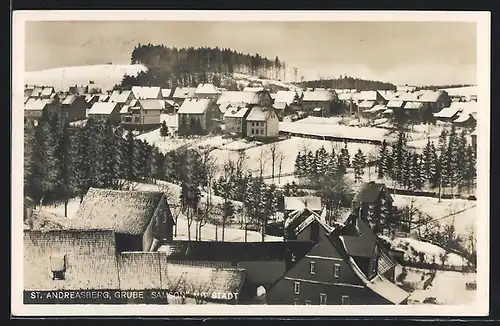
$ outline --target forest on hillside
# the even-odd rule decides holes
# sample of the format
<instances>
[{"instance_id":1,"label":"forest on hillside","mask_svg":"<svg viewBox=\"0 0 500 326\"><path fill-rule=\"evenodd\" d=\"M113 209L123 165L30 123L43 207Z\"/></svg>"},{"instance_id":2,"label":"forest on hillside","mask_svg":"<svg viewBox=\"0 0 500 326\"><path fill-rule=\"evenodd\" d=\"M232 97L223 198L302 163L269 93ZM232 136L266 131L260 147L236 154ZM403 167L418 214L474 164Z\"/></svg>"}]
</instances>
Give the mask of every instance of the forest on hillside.
<instances>
[{"instance_id":1,"label":"forest on hillside","mask_svg":"<svg viewBox=\"0 0 500 326\"><path fill-rule=\"evenodd\" d=\"M195 47L184 48L168 47L164 45L154 45L150 44L144 45L138 44L133 50L131 56L131 64L144 64L149 70L140 73L136 76L124 76L120 87L127 88L136 85L146 86L155 85L168 88L179 86L196 86L202 82L210 82L219 87L224 87L223 82L229 78L233 73L239 73L253 75L258 77L278 80L286 77L286 63L277 57L271 59L255 54L245 54L227 48Z\"/></svg>"},{"instance_id":2,"label":"forest on hillside","mask_svg":"<svg viewBox=\"0 0 500 326\"><path fill-rule=\"evenodd\" d=\"M434 91L442 89L467 87L473 86L475 85L470 84L450 84L448 85L432 85L420 86L416 87L416 90L432 90Z\"/></svg>"},{"instance_id":3,"label":"forest on hillside","mask_svg":"<svg viewBox=\"0 0 500 326\"><path fill-rule=\"evenodd\" d=\"M340 76L339 78L331 79L324 79L316 80L304 81L300 83L302 87L313 88L322 88L345 89L355 89L359 91L374 90L396 90L396 86L390 83L379 81L367 80L353 77L349 76Z\"/></svg>"}]
</instances>

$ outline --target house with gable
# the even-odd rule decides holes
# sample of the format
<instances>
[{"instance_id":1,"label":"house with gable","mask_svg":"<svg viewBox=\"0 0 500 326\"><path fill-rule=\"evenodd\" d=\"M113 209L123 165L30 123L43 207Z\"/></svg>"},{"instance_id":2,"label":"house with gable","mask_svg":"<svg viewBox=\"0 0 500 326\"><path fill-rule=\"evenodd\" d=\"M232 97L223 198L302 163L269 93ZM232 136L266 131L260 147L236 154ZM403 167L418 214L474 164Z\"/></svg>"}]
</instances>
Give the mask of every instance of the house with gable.
<instances>
[{"instance_id":1,"label":"house with gable","mask_svg":"<svg viewBox=\"0 0 500 326\"><path fill-rule=\"evenodd\" d=\"M394 271L397 264L367 224L354 212L345 224L338 224L333 227L320 238L310 250L271 287L266 296L267 304L324 305L371 305L406 304L409 294L393 283Z\"/></svg>"},{"instance_id":2,"label":"house with gable","mask_svg":"<svg viewBox=\"0 0 500 326\"><path fill-rule=\"evenodd\" d=\"M60 113L60 106L54 103L53 99L30 98L24 105L24 117L28 119L36 119L41 118L45 109L50 116L56 113Z\"/></svg>"},{"instance_id":3,"label":"house with gable","mask_svg":"<svg viewBox=\"0 0 500 326\"><path fill-rule=\"evenodd\" d=\"M298 98L298 94L294 91L278 91L274 100L274 102L273 106L276 111L280 117L283 117L285 113L286 112L295 104L298 106L298 103L295 103L297 99Z\"/></svg>"},{"instance_id":4,"label":"house with gable","mask_svg":"<svg viewBox=\"0 0 500 326\"><path fill-rule=\"evenodd\" d=\"M331 227L327 225L321 215L305 206L301 209L291 212L285 220L284 225L284 240L287 241L293 240L302 241L311 241L315 243L319 242L323 238L325 237L325 234L331 231Z\"/></svg>"},{"instance_id":5,"label":"house with gable","mask_svg":"<svg viewBox=\"0 0 500 326\"><path fill-rule=\"evenodd\" d=\"M249 137L270 138L279 136L279 120L277 115L272 107L268 108L259 106L253 106L250 111L246 118L246 136Z\"/></svg>"},{"instance_id":6,"label":"house with gable","mask_svg":"<svg viewBox=\"0 0 500 326\"><path fill-rule=\"evenodd\" d=\"M383 226L388 218L389 220L392 213L392 209L393 199L388 189L385 184L372 181L370 182L366 182L360 185L358 190L355 194L352 201L352 208L359 211L360 217L368 222L373 231L377 234L384 233Z\"/></svg>"},{"instance_id":7,"label":"house with gable","mask_svg":"<svg viewBox=\"0 0 500 326\"><path fill-rule=\"evenodd\" d=\"M86 101L84 96L79 95L75 94L69 94L62 100L60 104L61 110L61 114L65 115L70 121L83 120L86 118L89 107Z\"/></svg>"},{"instance_id":8,"label":"house with gable","mask_svg":"<svg viewBox=\"0 0 500 326\"><path fill-rule=\"evenodd\" d=\"M176 87L172 95L172 100L180 107L186 99L194 97L194 95L196 88L192 87Z\"/></svg>"},{"instance_id":9,"label":"house with gable","mask_svg":"<svg viewBox=\"0 0 500 326\"><path fill-rule=\"evenodd\" d=\"M304 91L302 94L302 101L301 99L302 106L302 110L309 112L312 112L315 108L321 109L322 112L326 113L330 113L332 103L337 99L337 95L334 91L330 90L312 90L310 91Z\"/></svg>"},{"instance_id":10,"label":"house with gable","mask_svg":"<svg viewBox=\"0 0 500 326\"><path fill-rule=\"evenodd\" d=\"M300 211L306 207L310 210L320 215L322 211L321 198L316 196L304 196L300 197L288 196L284 196L283 199L283 205L284 219L286 220L292 212L296 211Z\"/></svg>"},{"instance_id":11,"label":"house with gable","mask_svg":"<svg viewBox=\"0 0 500 326\"><path fill-rule=\"evenodd\" d=\"M87 116L88 118L92 118L98 120L104 120L109 119L113 123L119 123L121 119L120 116L120 104L113 102L95 102L89 110L88 109Z\"/></svg>"},{"instance_id":12,"label":"house with gable","mask_svg":"<svg viewBox=\"0 0 500 326\"><path fill-rule=\"evenodd\" d=\"M194 92L194 97L199 98L208 98L217 101L217 100L221 93L213 84L207 83L200 83L196 88Z\"/></svg>"},{"instance_id":13,"label":"house with gable","mask_svg":"<svg viewBox=\"0 0 500 326\"><path fill-rule=\"evenodd\" d=\"M160 87L152 86L133 86L131 90L133 94L135 99L140 100L152 100L150 99L159 100L163 100L163 96Z\"/></svg>"},{"instance_id":14,"label":"house with gable","mask_svg":"<svg viewBox=\"0 0 500 326\"><path fill-rule=\"evenodd\" d=\"M89 88L87 84L86 86L80 85L73 85L75 86L70 86L68 91L70 95L71 94L82 95L87 95L89 92Z\"/></svg>"},{"instance_id":15,"label":"house with gable","mask_svg":"<svg viewBox=\"0 0 500 326\"><path fill-rule=\"evenodd\" d=\"M118 252L127 251L152 251L154 240L171 240L173 236L173 227L174 223L166 197L163 192L129 191L124 191L94 188L90 188L84 198L72 222L80 228L99 229L112 229L116 234L116 247Z\"/></svg>"},{"instance_id":16,"label":"house with gable","mask_svg":"<svg viewBox=\"0 0 500 326\"><path fill-rule=\"evenodd\" d=\"M181 134L197 134L210 133L217 127L221 120L222 114L214 100L206 98L201 99L195 98L187 98L182 104L177 112L178 124L178 132Z\"/></svg>"},{"instance_id":17,"label":"house with gable","mask_svg":"<svg viewBox=\"0 0 500 326\"><path fill-rule=\"evenodd\" d=\"M377 105L385 105L387 102L385 98L378 91L374 90L369 90L371 91L362 91L358 93L356 97L357 101L357 105L361 112L368 110L372 108Z\"/></svg>"},{"instance_id":18,"label":"house with gable","mask_svg":"<svg viewBox=\"0 0 500 326\"><path fill-rule=\"evenodd\" d=\"M263 90L265 91L223 91L217 102L222 113L225 113L228 107L246 107L250 108L257 105L267 108L271 108L273 104L273 100L270 95L269 91Z\"/></svg>"},{"instance_id":19,"label":"house with gable","mask_svg":"<svg viewBox=\"0 0 500 326\"><path fill-rule=\"evenodd\" d=\"M159 126L161 123L161 116L162 108L161 104L162 100L154 99L140 99L138 100L132 100L129 104L122 107L120 111L121 123L126 126L130 126L141 129L142 128Z\"/></svg>"},{"instance_id":20,"label":"house with gable","mask_svg":"<svg viewBox=\"0 0 500 326\"><path fill-rule=\"evenodd\" d=\"M225 128L225 133L232 133L236 134L240 136L246 135L247 128L246 119L249 113L250 113L250 109L246 107L235 107L229 106L223 116Z\"/></svg>"},{"instance_id":21,"label":"house with gable","mask_svg":"<svg viewBox=\"0 0 500 326\"><path fill-rule=\"evenodd\" d=\"M131 101L136 100L134 93L130 90L114 90L109 97L109 98L107 102L113 103L117 103L119 110L126 105L129 105Z\"/></svg>"}]
</instances>

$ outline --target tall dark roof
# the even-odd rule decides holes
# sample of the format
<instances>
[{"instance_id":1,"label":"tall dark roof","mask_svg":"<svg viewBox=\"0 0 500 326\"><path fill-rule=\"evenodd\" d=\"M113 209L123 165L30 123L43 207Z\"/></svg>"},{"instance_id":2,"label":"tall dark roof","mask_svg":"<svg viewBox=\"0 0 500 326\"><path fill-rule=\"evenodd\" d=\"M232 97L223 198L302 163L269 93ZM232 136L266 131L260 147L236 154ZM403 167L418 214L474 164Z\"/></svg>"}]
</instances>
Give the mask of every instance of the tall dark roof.
<instances>
[{"instance_id":1,"label":"tall dark roof","mask_svg":"<svg viewBox=\"0 0 500 326\"><path fill-rule=\"evenodd\" d=\"M164 196L162 192L130 191L123 191L104 189L90 188L84 198L73 220L78 227L83 228L98 228L111 229L118 233L138 235L144 233L153 216L161 200Z\"/></svg>"},{"instance_id":2,"label":"tall dark roof","mask_svg":"<svg viewBox=\"0 0 500 326\"><path fill-rule=\"evenodd\" d=\"M293 254L296 257L302 257L312 248L314 244L308 241L258 242L226 242L204 241L191 242L187 241L171 241L162 244L162 250L166 250L169 259L174 260L213 261L238 262L249 261L284 261Z\"/></svg>"},{"instance_id":3,"label":"tall dark roof","mask_svg":"<svg viewBox=\"0 0 500 326\"><path fill-rule=\"evenodd\" d=\"M373 257L374 252L377 241L377 237L372 231L366 221L363 220L354 216L348 220L345 226L342 231L342 236L344 245L347 252L350 256L361 257Z\"/></svg>"},{"instance_id":4,"label":"tall dark roof","mask_svg":"<svg viewBox=\"0 0 500 326\"><path fill-rule=\"evenodd\" d=\"M375 203L377 200L381 192L387 189L384 183L377 183L373 182L367 182L362 184L357 192L354 197L353 201L359 203ZM392 197L388 193L388 200L392 201Z\"/></svg>"}]
</instances>

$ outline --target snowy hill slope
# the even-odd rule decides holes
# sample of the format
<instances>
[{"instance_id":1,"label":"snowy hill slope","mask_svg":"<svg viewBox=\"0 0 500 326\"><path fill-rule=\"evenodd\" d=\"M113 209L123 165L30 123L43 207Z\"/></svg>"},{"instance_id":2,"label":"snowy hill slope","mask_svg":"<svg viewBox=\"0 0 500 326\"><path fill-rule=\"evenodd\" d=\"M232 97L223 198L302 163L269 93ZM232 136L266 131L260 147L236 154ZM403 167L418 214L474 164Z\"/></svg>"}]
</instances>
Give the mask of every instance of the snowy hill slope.
<instances>
[{"instance_id":1,"label":"snowy hill slope","mask_svg":"<svg viewBox=\"0 0 500 326\"><path fill-rule=\"evenodd\" d=\"M104 91L112 89L113 86L120 83L124 75L136 75L140 72L148 69L142 64L132 65L117 65L111 64L109 65L98 65L82 66L64 67L37 71L25 72L25 84L33 85L50 86L55 87L57 91L62 90L67 90L70 86L79 85L88 85L89 81L94 81L94 85Z\"/></svg>"},{"instance_id":2,"label":"snowy hill slope","mask_svg":"<svg viewBox=\"0 0 500 326\"><path fill-rule=\"evenodd\" d=\"M246 86L251 83L255 83L262 84L264 87L272 85L278 86L283 88L287 88L291 90L295 90L297 87L291 84L285 83L281 81L269 79L262 79L257 77L239 73L234 73L233 76L238 85Z\"/></svg>"}]
</instances>

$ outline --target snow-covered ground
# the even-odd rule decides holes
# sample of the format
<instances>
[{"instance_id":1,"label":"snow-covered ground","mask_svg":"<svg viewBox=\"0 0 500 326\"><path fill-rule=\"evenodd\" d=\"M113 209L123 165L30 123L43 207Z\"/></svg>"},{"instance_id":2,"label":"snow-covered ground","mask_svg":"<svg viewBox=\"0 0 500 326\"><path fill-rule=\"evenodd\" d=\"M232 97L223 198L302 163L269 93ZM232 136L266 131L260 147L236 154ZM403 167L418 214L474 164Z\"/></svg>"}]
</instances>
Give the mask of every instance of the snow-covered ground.
<instances>
[{"instance_id":1,"label":"snow-covered ground","mask_svg":"<svg viewBox=\"0 0 500 326\"><path fill-rule=\"evenodd\" d=\"M160 130L159 128L140 135L136 138L138 139L147 141L149 144L153 144L157 146L159 150L165 153L183 146L193 145L199 142L200 137L183 138L171 137L167 137L163 138L160 134Z\"/></svg>"},{"instance_id":2,"label":"snow-covered ground","mask_svg":"<svg viewBox=\"0 0 500 326\"><path fill-rule=\"evenodd\" d=\"M293 122L280 122L279 127L280 131L295 133L305 135L311 135L322 137L336 137L350 139L356 139L362 141L382 141L388 138L387 131L386 129L370 127L355 127L351 126L314 123L307 123L299 121Z\"/></svg>"},{"instance_id":3,"label":"snow-covered ground","mask_svg":"<svg viewBox=\"0 0 500 326\"><path fill-rule=\"evenodd\" d=\"M48 86L52 86L59 91L64 91L68 90L70 86L79 85L88 85L90 80L95 83L89 87L96 87L100 88L104 91L111 90L113 86L120 83L124 75L136 75L140 72L148 69L142 64L130 65L119 65L111 64L109 65L100 65L78 66L56 68L38 71L24 72L25 84L31 85Z\"/></svg>"},{"instance_id":4,"label":"snow-covered ground","mask_svg":"<svg viewBox=\"0 0 500 326\"><path fill-rule=\"evenodd\" d=\"M472 201L461 199L443 199L439 202L438 198L434 198L417 196L392 195L394 201L394 205L400 208L411 204L422 212L427 214L433 218L442 225L450 223L453 221L457 232L460 235L464 235L468 233L468 228L472 227L475 230L477 226L477 214L476 201Z\"/></svg>"},{"instance_id":5,"label":"snow-covered ground","mask_svg":"<svg viewBox=\"0 0 500 326\"><path fill-rule=\"evenodd\" d=\"M423 285L430 277L431 271L425 269L405 268L408 273L403 283L410 283L416 288L411 294L409 299L414 302L420 304L427 298L435 298L438 304L453 305L471 304L476 300L477 290L466 290L466 283L476 282L477 278L477 273L465 273L449 271L436 271L435 277L431 284L428 288L423 289ZM396 277L400 274L402 270L401 266L397 266Z\"/></svg>"},{"instance_id":6,"label":"snow-covered ground","mask_svg":"<svg viewBox=\"0 0 500 326\"><path fill-rule=\"evenodd\" d=\"M445 91L451 96L464 96L469 97L472 95L477 95L477 86L465 86L467 87L462 87L452 88L442 89Z\"/></svg>"},{"instance_id":7,"label":"snow-covered ground","mask_svg":"<svg viewBox=\"0 0 500 326\"><path fill-rule=\"evenodd\" d=\"M296 89L297 87L291 84L285 83L281 81L277 80L269 79L261 79L257 77L239 73L234 73L233 76L237 83L244 86L247 86L250 82L255 83L259 83L263 85L263 86L274 85L292 90Z\"/></svg>"},{"instance_id":8,"label":"snow-covered ground","mask_svg":"<svg viewBox=\"0 0 500 326\"><path fill-rule=\"evenodd\" d=\"M165 121L169 129L177 130L178 128L178 118L176 114L161 114L160 118L162 122Z\"/></svg>"},{"instance_id":9,"label":"snow-covered ground","mask_svg":"<svg viewBox=\"0 0 500 326\"><path fill-rule=\"evenodd\" d=\"M412 249L418 252L421 252L425 254L425 263L431 263L435 262L436 264L441 265L442 263L440 256L446 252L443 248L430 243L407 237L405 238L399 238L397 237L392 240L386 237L382 237L387 241L391 242L391 247L397 249L405 251L405 259L410 260L414 258L412 254ZM467 260L461 256L454 253L449 253L445 262L446 265L449 266L460 267L467 266ZM418 256L416 259L418 260Z\"/></svg>"}]
</instances>

